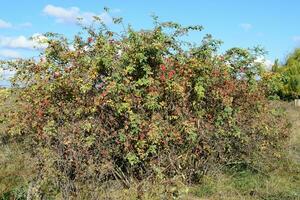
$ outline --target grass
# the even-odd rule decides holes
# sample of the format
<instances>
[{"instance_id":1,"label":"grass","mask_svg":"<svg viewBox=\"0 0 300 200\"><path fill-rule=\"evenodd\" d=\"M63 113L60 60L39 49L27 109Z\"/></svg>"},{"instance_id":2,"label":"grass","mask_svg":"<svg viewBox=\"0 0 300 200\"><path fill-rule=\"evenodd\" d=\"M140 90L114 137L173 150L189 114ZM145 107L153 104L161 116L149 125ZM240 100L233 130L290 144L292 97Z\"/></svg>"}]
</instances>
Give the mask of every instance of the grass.
<instances>
[{"instance_id":1,"label":"grass","mask_svg":"<svg viewBox=\"0 0 300 200\"><path fill-rule=\"evenodd\" d=\"M248 170L237 172L232 172L228 173L220 172L213 175L207 175L204 179L203 183L197 187L193 188L192 193L195 198L194 199L247 199L275 199L273 200L289 199L293 200L300 199L300 193L299 189L300 183L300 176L291 171L289 172L284 172L282 169L275 172L271 172L269 177L265 177L264 175L257 173L252 172Z\"/></svg>"},{"instance_id":2,"label":"grass","mask_svg":"<svg viewBox=\"0 0 300 200\"><path fill-rule=\"evenodd\" d=\"M13 199L26 199L27 181L31 175L32 171L30 165L29 159L27 159L27 155L23 153L20 147L12 144L8 146L2 146L0 153L0 195L0 199L3 200L10 199L14 197Z\"/></svg>"}]
</instances>

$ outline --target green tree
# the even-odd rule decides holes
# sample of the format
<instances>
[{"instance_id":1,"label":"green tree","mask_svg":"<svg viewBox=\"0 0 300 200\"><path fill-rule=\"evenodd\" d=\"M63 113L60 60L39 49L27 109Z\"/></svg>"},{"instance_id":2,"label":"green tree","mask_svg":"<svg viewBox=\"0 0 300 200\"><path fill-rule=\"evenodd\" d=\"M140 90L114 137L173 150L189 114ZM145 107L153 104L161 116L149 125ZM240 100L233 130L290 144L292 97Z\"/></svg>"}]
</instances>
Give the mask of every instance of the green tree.
<instances>
[{"instance_id":1,"label":"green tree","mask_svg":"<svg viewBox=\"0 0 300 200\"><path fill-rule=\"evenodd\" d=\"M279 59L276 59L272 67L272 72L277 72L280 66L279 61Z\"/></svg>"},{"instance_id":2,"label":"green tree","mask_svg":"<svg viewBox=\"0 0 300 200\"><path fill-rule=\"evenodd\" d=\"M277 78L275 81L279 89L277 92L282 98L287 99L292 99L299 98L300 96L300 49L295 49L294 52L289 55L286 61L283 65L279 67L278 63L275 63L273 67L273 71L275 74Z\"/></svg>"}]
</instances>

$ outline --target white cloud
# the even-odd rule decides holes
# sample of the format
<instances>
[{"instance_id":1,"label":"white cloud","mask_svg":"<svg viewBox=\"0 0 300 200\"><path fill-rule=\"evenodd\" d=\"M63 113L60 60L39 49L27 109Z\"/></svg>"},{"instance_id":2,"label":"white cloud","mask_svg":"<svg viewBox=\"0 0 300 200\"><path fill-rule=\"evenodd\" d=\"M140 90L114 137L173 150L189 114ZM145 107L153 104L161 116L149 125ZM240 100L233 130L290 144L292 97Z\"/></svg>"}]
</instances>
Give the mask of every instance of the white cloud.
<instances>
[{"instance_id":1,"label":"white cloud","mask_svg":"<svg viewBox=\"0 0 300 200\"><path fill-rule=\"evenodd\" d=\"M274 62L265 58L266 57L260 56L262 57L259 57L254 61L260 63L265 67L265 69L270 71L271 70L273 65L274 65Z\"/></svg>"},{"instance_id":2,"label":"white cloud","mask_svg":"<svg viewBox=\"0 0 300 200\"><path fill-rule=\"evenodd\" d=\"M32 35L32 38L33 42L38 43L38 44L40 47L41 48L46 48L46 43L48 39L48 38L43 35L39 33L36 33Z\"/></svg>"},{"instance_id":3,"label":"white cloud","mask_svg":"<svg viewBox=\"0 0 300 200\"><path fill-rule=\"evenodd\" d=\"M248 31L253 28L252 24L247 23L244 23L240 24L240 26L244 31Z\"/></svg>"},{"instance_id":4,"label":"white cloud","mask_svg":"<svg viewBox=\"0 0 300 200\"><path fill-rule=\"evenodd\" d=\"M19 54L20 53L14 50L4 49L2 50L0 50L0 57L7 58L19 58L22 56Z\"/></svg>"},{"instance_id":5,"label":"white cloud","mask_svg":"<svg viewBox=\"0 0 300 200\"><path fill-rule=\"evenodd\" d=\"M300 35L298 36L294 36L292 39L293 41L298 43L299 42L300 44Z\"/></svg>"},{"instance_id":6,"label":"white cloud","mask_svg":"<svg viewBox=\"0 0 300 200\"><path fill-rule=\"evenodd\" d=\"M12 28L12 24L1 19L0 20L0 29L8 28Z\"/></svg>"},{"instance_id":7,"label":"white cloud","mask_svg":"<svg viewBox=\"0 0 300 200\"><path fill-rule=\"evenodd\" d=\"M9 81L10 78L14 76L15 72L14 70L9 70L0 68L0 86L1 86L5 85L3 86L9 85L9 82L6 82Z\"/></svg>"},{"instance_id":8,"label":"white cloud","mask_svg":"<svg viewBox=\"0 0 300 200\"><path fill-rule=\"evenodd\" d=\"M271 70L273 65L274 65L274 62L270 60L267 59L263 62L265 63L263 63L267 70Z\"/></svg>"},{"instance_id":9,"label":"white cloud","mask_svg":"<svg viewBox=\"0 0 300 200\"><path fill-rule=\"evenodd\" d=\"M0 35L0 45L1 47L17 49L27 49L31 50L36 49L42 49L46 48L46 45L41 43L44 38L45 37L40 34L34 34L32 37L32 39L30 39L22 35L17 37L1 37Z\"/></svg>"},{"instance_id":10,"label":"white cloud","mask_svg":"<svg viewBox=\"0 0 300 200\"><path fill-rule=\"evenodd\" d=\"M0 29L11 28L17 29L20 28L28 28L32 27L32 24L29 22L22 23L13 25L12 23L5 21L1 19L0 20Z\"/></svg>"},{"instance_id":11,"label":"white cloud","mask_svg":"<svg viewBox=\"0 0 300 200\"><path fill-rule=\"evenodd\" d=\"M55 17L57 21L58 22L62 23L66 22L70 22L72 23L76 22L76 19L79 15L80 9L76 7L67 8L67 9L61 7L57 7L52 5L48 5L44 8L43 12L48 15L51 16Z\"/></svg>"},{"instance_id":12,"label":"white cloud","mask_svg":"<svg viewBox=\"0 0 300 200\"><path fill-rule=\"evenodd\" d=\"M78 20L78 18L82 19L82 22L86 24L93 22L94 18L92 17L97 16L105 22L103 23L111 23L112 20L108 13L105 12L101 14L97 14L92 12L81 12L79 8L78 7L74 7L66 8L55 6L49 4L43 9L43 13L44 13L49 16L56 18L56 22L61 23L76 23Z\"/></svg>"}]
</instances>

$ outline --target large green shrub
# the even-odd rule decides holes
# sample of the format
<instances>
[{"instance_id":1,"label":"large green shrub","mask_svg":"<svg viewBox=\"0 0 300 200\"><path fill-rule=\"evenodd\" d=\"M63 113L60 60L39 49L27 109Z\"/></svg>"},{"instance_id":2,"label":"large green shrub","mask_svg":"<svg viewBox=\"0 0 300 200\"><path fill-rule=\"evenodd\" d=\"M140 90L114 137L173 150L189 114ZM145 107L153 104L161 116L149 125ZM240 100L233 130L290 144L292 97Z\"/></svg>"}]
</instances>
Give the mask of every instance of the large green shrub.
<instances>
[{"instance_id":1,"label":"large green shrub","mask_svg":"<svg viewBox=\"0 0 300 200\"><path fill-rule=\"evenodd\" d=\"M295 49L293 53L289 55L285 63L281 67L278 62L278 60L274 65L271 73L268 74L266 78L268 84L269 84L271 91L270 89L271 95L277 94L275 95L277 95L283 99L293 99L300 98L300 49Z\"/></svg>"},{"instance_id":2,"label":"large green shrub","mask_svg":"<svg viewBox=\"0 0 300 200\"><path fill-rule=\"evenodd\" d=\"M79 191L81 187L95 188L101 183L114 179L122 180L123 184L129 188L131 178L140 180L146 177L172 177L180 174L185 181L195 181L213 165L240 162L250 163L253 155L276 148L279 140L285 137L285 125L278 116L272 114L268 106L263 85L257 78L261 72L259 63L255 62L260 53L259 49L250 50L235 48L229 50L222 55L217 53L220 42L207 35L199 45L190 45L179 39L190 31L202 31L202 26L183 27L173 22L161 23L155 20L155 27L150 30L135 31L130 26L122 33L113 32L103 25L87 29L88 37L77 35L72 42L57 34L47 34L47 47L39 61L32 59L3 62L2 66L16 71L12 84L11 92L16 96L15 104L19 109L13 112L6 113L5 119L8 126L8 132L11 137L24 138L28 149L36 159L36 166L40 183L61 191L66 197ZM114 20L119 23L119 19Z\"/></svg>"}]
</instances>

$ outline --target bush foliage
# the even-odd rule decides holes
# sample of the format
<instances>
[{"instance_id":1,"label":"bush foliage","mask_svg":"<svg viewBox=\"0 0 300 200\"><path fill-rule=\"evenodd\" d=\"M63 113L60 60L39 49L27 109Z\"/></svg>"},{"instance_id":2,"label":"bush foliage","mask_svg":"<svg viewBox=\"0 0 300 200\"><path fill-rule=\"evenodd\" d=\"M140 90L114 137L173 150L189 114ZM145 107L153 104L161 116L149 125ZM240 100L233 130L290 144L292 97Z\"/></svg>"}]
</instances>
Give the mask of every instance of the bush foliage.
<instances>
[{"instance_id":1,"label":"bush foliage","mask_svg":"<svg viewBox=\"0 0 300 200\"><path fill-rule=\"evenodd\" d=\"M18 108L7 113L1 113L1 123L5 123L6 127L2 134L11 139L16 138L20 141L26 143L26 149L34 157L37 174L35 178L48 193L60 191L66 197L74 194L84 187L91 189L104 182L117 179L129 188L132 179L141 180L145 178L159 178L179 176L188 182L195 182L213 165L241 162L251 163L253 155L276 149L281 139L285 137L286 124L269 106L266 98L267 88L259 78L262 72L261 64L255 61L261 53L260 49L248 49L232 48L222 54L217 53L221 42L213 39L210 35L205 36L200 44L190 44L180 39L191 31L202 31L202 26L191 26L185 27L173 22L159 22L154 17L154 29L136 31L129 26L122 32L114 32L101 23L93 27L84 27L86 34L77 34L71 42L61 35L49 33L44 41L48 46L37 61L33 59L2 62L2 67L11 69L15 71L10 92L14 97L14 105ZM122 23L120 19L114 19L115 23Z\"/></svg>"},{"instance_id":2,"label":"bush foliage","mask_svg":"<svg viewBox=\"0 0 300 200\"><path fill-rule=\"evenodd\" d=\"M270 95L274 96L275 95L279 96L280 98L288 100L300 98L300 50L299 48L294 50L294 52L290 54L284 64L281 67L277 60L274 64L272 68L272 72L271 72L265 77L270 88Z\"/></svg>"}]
</instances>

